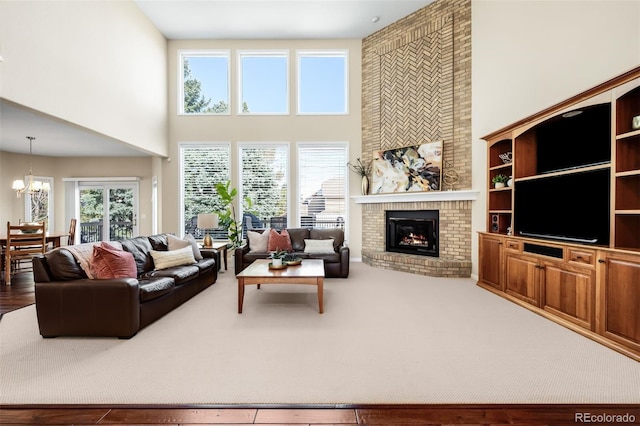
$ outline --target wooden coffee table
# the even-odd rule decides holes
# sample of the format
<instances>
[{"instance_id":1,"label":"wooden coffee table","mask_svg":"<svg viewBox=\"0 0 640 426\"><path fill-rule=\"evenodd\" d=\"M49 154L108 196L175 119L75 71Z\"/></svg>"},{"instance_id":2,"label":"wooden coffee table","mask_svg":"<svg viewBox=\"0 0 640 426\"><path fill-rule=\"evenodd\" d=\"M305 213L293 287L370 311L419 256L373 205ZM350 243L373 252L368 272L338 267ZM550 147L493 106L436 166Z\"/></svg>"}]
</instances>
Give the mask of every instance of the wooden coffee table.
<instances>
[{"instance_id":1,"label":"wooden coffee table","mask_svg":"<svg viewBox=\"0 0 640 426\"><path fill-rule=\"evenodd\" d=\"M323 296L324 264L322 259L305 259L299 266L292 266L282 269L270 269L268 264L272 261L268 259L261 259L255 261L245 269L236 275L238 282L238 314L242 313L245 285L257 284L259 290L261 284L304 284L317 286L318 297L319 313L323 314Z\"/></svg>"}]
</instances>

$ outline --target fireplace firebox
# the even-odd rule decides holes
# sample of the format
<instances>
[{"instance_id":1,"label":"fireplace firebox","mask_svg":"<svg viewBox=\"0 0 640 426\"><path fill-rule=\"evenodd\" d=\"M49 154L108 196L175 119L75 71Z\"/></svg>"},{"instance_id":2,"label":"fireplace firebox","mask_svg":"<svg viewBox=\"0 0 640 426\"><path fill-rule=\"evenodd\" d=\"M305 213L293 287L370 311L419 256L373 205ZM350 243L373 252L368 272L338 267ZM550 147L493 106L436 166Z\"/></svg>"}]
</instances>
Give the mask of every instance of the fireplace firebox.
<instances>
[{"instance_id":1,"label":"fireplace firebox","mask_svg":"<svg viewBox=\"0 0 640 426\"><path fill-rule=\"evenodd\" d=\"M439 257L439 210L415 210L413 211L386 211L386 251L435 257Z\"/></svg>"}]
</instances>

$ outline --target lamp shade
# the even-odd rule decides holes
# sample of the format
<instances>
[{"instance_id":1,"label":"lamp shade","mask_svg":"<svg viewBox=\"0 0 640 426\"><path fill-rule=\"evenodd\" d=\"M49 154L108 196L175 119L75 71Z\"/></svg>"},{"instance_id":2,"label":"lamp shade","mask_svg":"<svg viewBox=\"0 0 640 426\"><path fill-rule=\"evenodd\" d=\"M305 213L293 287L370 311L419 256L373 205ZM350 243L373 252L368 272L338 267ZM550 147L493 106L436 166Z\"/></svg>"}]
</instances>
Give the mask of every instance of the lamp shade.
<instances>
[{"instance_id":1,"label":"lamp shade","mask_svg":"<svg viewBox=\"0 0 640 426\"><path fill-rule=\"evenodd\" d=\"M21 190L25 188L25 185L23 180L14 180L12 184L12 189L15 190Z\"/></svg>"},{"instance_id":2,"label":"lamp shade","mask_svg":"<svg viewBox=\"0 0 640 426\"><path fill-rule=\"evenodd\" d=\"M200 229L214 229L218 227L218 214L197 214L197 227Z\"/></svg>"}]
</instances>

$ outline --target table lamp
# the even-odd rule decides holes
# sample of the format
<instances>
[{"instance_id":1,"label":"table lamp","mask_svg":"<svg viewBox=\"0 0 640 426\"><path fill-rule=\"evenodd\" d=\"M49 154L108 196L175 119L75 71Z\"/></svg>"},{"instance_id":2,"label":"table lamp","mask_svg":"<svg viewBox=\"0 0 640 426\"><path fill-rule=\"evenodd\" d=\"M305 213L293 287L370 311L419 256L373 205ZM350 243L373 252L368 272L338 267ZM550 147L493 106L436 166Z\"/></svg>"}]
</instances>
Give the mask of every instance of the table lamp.
<instances>
[{"instance_id":1,"label":"table lamp","mask_svg":"<svg viewBox=\"0 0 640 426\"><path fill-rule=\"evenodd\" d=\"M205 235L203 241L203 247L212 247L213 243L213 240L206 230L218 228L218 214L197 214L197 227L202 230L205 230Z\"/></svg>"}]
</instances>

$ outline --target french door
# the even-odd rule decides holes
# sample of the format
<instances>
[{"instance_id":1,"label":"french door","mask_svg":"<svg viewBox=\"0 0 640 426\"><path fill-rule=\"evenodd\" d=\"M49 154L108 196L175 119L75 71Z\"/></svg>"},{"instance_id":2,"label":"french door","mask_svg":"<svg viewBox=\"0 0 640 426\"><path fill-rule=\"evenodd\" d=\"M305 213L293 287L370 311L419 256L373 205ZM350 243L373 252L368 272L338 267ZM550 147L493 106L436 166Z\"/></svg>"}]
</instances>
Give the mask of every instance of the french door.
<instances>
[{"instance_id":1,"label":"french door","mask_svg":"<svg viewBox=\"0 0 640 426\"><path fill-rule=\"evenodd\" d=\"M138 183L109 182L99 183L79 183L80 221L80 242L115 241L130 238L138 235L138 226L137 222L138 212Z\"/></svg>"}]
</instances>

